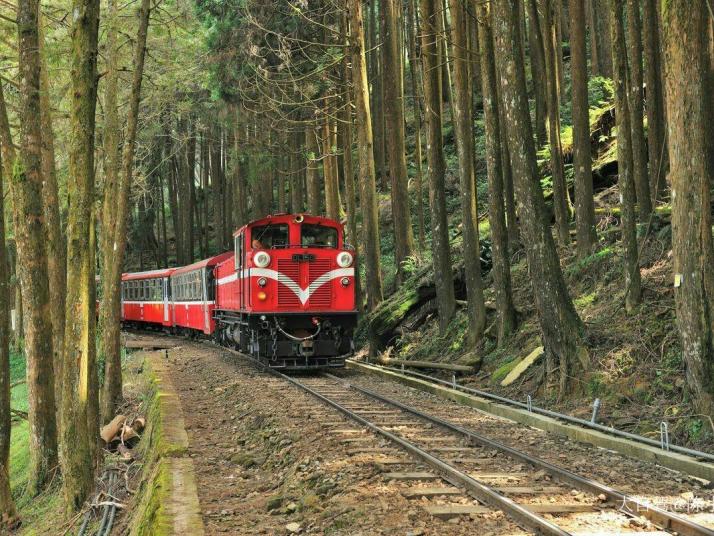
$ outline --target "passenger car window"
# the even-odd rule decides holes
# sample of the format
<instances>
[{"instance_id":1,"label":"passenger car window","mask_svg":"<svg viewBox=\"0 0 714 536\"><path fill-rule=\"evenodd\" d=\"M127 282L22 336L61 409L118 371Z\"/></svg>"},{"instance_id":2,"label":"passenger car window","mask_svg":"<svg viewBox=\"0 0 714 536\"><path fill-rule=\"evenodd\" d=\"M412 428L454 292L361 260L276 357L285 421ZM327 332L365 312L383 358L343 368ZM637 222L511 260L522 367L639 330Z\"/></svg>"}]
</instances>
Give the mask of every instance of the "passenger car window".
<instances>
[{"instance_id":1,"label":"passenger car window","mask_svg":"<svg viewBox=\"0 0 714 536\"><path fill-rule=\"evenodd\" d=\"M315 224L303 224L301 227L301 243L302 247L320 247L337 248L338 242L338 230L333 227L326 226Z\"/></svg>"},{"instance_id":2,"label":"passenger car window","mask_svg":"<svg viewBox=\"0 0 714 536\"><path fill-rule=\"evenodd\" d=\"M268 224L266 225L253 227L251 231L251 243L252 249L264 249L283 248L289 246L289 228L288 224Z\"/></svg>"}]
</instances>

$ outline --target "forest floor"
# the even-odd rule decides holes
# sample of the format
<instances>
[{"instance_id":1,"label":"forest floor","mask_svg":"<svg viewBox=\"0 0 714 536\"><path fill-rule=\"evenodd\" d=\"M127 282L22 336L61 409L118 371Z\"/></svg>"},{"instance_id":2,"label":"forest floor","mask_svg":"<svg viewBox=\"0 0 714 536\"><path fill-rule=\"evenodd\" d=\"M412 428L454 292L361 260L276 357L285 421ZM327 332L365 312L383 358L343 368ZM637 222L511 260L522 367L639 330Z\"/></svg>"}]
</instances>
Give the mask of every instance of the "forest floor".
<instances>
[{"instance_id":1,"label":"forest floor","mask_svg":"<svg viewBox=\"0 0 714 536\"><path fill-rule=\"evenodd\" d=\"M283 382L267 374L260 373L231 354L200 344L188 342L183 346L169 351L172 384L181 398L189 441L189 454L194 460L199 498L207 534L287 534L294 530L302 533L344 535L410 534L426 534L425 527L434 525L429 516L401 495L398 488L385 481L374 463L369 458L359 459L347 453L355 444L346 443L325 432L324 424L290 412ZM437 531L428 534L458 535L470 533L469 526L439 521ZM290 400L306 395L296 392L289 395ZM503 521L495 520L497 526L504 526Z\"/></svg>"},{"instance_id":2,"label":"forest floor","mask_svg":"<svg viewBox=\"0 0 714 536\"><path fill-rule=\"evenodd\" d=\"M181 401L189 443L188 453L193 459L200 505L207 534L298 534L357 535L398 534L424 535L491 534L522 534L521 530L501 515L462 516L446 521L429 516L418 501L403 497L404 484L383 478L385 467L362 447L371 446L383 456L395 451L391 445L365 431L360 443L342 433L351 424L338 413L324 407L327 417L320 420L310 417L303 408L320 402L280 379L257 370L245 359L214 346L187 340L168 352L170 380ZM429 412L441 412L445 418L472 418L474 430L636 496L672 504L688 496L711 502L714 497L702 481L656 466L487 415L466 407L431 396L396 383L351 371L341 371L350 381ZM714 526L714 513L691 516L694 521ZM650 529L638 519L626 529Z\"/></svg>"}]
</instances>

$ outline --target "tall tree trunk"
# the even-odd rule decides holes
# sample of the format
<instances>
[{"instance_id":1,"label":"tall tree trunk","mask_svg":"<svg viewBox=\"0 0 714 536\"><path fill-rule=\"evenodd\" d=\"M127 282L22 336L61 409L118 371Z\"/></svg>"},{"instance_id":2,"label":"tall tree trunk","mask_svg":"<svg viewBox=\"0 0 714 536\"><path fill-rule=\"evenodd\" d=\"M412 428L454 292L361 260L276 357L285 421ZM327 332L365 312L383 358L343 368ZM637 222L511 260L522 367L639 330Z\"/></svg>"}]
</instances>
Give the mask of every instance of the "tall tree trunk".
<instances>
[{"instance_id":1,"label":"tall tree trunk","mask_svg":"<svg viewBox=\"0 0 714 536\"><path fill-rule=\"evenodd\" d=\"M529 22L529 30L528 34L529 40L530 57L531 61L530 63L533 86L535 113L535 130L537 142L539 146L543 146L547 141L547 132L546 128L547 114L546 83L545 52L543 46L543 35L538 14L537 4L537 0L523 0L527 3L527 7Z\"/></svg>"},{"instance_id":2,"label":"tall tree trunk","mask_svg":"<svg viewBox=\"0 0 714 536\"><path fill-rule=\"evenodd\" d=\"M566 246L570 243L569 224L569 205L567 185L565 180L560 129L560 87L558 77L557 55L560 49L559 45L556 41L557 37L556 28L554 20L555 13L553 8L554 2L560 0L542 0L543 32L547 86L548 116L548 130L550 146L550 159L553 189L553 201L557 232L560 244Z\"/></svg>"},{"instance_id":3,"label":"tall tree trunk","mask_svg":"<svg viewBox=\"0 0 714 536\"><path fill-rule=\"evenodd\" d=\"M408 258L413 255L415 247L410 213L405 143L403 78L402 59L403 53L400 40L399 23L401 16L400 6L395 2L380 2L383 17L383 34L382 57L384 69L383 87L385 100L389 105L385 107L387 131L387 146L391 185L390 189L393 217L393 224L395 239L395 262L397 269L397 286L401 285L408 275L405 271L405 264Z\"/></svg>"},{"instance_id":4,"label":"tall tree trunk","mask_svg":"<svg viewBox=\"0 0 714 536\"><path fill-rule=\"evenodd\" d=\"M573 165L575 177L575 208L577 248L578 257L582 259L591 253L596 241L592 170L592 156L590 138L587 61L586 52L586 34L584 0L569 0L571 61L573 140Z\"/></svg>"},{"instance_id":5,"label":"tall tree trunk","mask_svg":"<svg viewBox=\"0 0 714 536\"><path fill-rule=\"evenodd\" d=\"M463 240L463 251L465 262L465 278L468 302L469 324L467 331L467 341L470 347L474 347L482 337L486 322L486 314L481 273L477 196L473 152L473 135L471 102L472 96L468 58L470 51L468 36L468 17L461 0L450 0L452 57L453 65L454 99L452 103L454 113L461 193Z\"/></svg>"},{"instance_id":6,"label":"tall tree trunk","mask_svg":"<svg viewBox=\"0 0 714 536\"><path fill-rule=\"evenodd\" d=\"M17 11L20 93L20 153L17 159L7 155L2 159L13 165L11 189L18 260L18 274L21 286L24 311L30 434L30 467L29 490L32 495L38 494L50 479L57 463L57 434L53 374L53 358L49 287L47 272L47 254L43 221L41 157L40 88L40 67L38 28L38 4L36 0L20 0ZM2 127L7 133L2 145L11 144L8 125ZM7 116L4 100L1 112L4 121Z\"/></svg>"},{"instance_id":7,"label":"tall tree trunk","mask_svg":"<svg viewBox=\"0 0 714 536\"><path fill-rule=\"evenodd\" d=\"M43 22L40 13L40 34L39 38L41 69L40 78L40 107L42 134L42 147L43 203L45 218L49 286L52 323L54 379L55 398L57 407L61 394L61 373L65 315L66 261L66 244L61 232L60 209L55 159L54 136L50 95L50 87L44 50L44 41Z\"/></svg>"},{"instance_id":8,"label":"tall tree trunk","mask_svg":"<svg viewBox=\"0 0 714 536\"><path fill-rule=\"evenodd\" d=\"M665 5L663 16L670 171L673 192L672 201L672 234L675 304L688 386L693 394L698 412L708 415L714 410L714 346L712 334L714 285L710 198L710 173L707 162L709 149L704 136L691 134L705 132L710 126L701 103L711 95L706 92L704 49L705 19L706 8L703 0L672 0Z\"/></svg>"},{"instance_id":9,"label":"tall tree trunk","mask_svg":"<svg viewBox=\"0 0 714 536\"><path fill-rule=\"evenodd\" d=\"M223 194L224 184L221 154L221 129L216 124L212 131L210 146L210 168L211 186L213 198L213 206L214 234L216 247L215 251L216 253L224 251L223 239L225 234L224 229L223 202ZM268 211L263 210L261 217L267 215Z\"/></svg>"},{"instance_id":10,"label":"tall tree trunk","mask_svg":"<svg viewBox=\"0 0 714 536\"><path fill-rule=\"evenodd\" d=\"M336 125L328 115L325 119L322 131L322 156L324 175L325 213L329 218L335 219L339 219L340 215L339 177L337 166L337 159L334 153L336 142Z\"/></svg>"},{"instance_id":11,"label":"tall tree trunk","mask_svg":"<svg viewBox=\"0 0 714 536\"><path fill-rule=\"evenodd\" d=\"M416 171L415 177L416 205L419 250L423 250L426 244L425 233L423 191L422 146L422 97L420 91L421 76L420 69L420 60L416 52L416 41L417 25L415 5L416 0L407 0L407 28L410 80L414 111L414 125L415 131L414 135L415 141L414 160Z\"/></svg>"},{"instance_id":12,"label":"tall tree trunk","mask_svg":"<svg viewBox=\"0 0 714 536\"><path fill-rule=\"evenodd\" d=\"M352 61L352 79L354 91L358 145L363 230L362 235L366 276L367 302L368 310L373 310L383 300L383 286L381 268L378 211L372 133L372 129L365 55L363 22L361 0L346 0L346 6L349 12L350 22L350 49Z\"/></svg>"},{"instance_id":13,"label":"tall tree trunk","mask_svg":"<svg viewBox=\"0 0 714 536\"><path fill-rule=\"evenodd\" d=\"M91 435L88 418L96 412L88 406L99 404L91 396L95 390L90 384L99 380L94 376L95 342L92 337L95 305L91 300L95 281L91 236L92 207L94 198L94 136L97 89L97 73L96 66L99 12L99 0L73 0L72 48L70 124L72 143L69 150L68 209L68 229L66 323L65 336L61 422L60 460L63 476L63 491L66 510L73 511L79 509L87 498L93 486L95 436Z\"/></svg>"},{"instance_id":14,"label":"tall tree trunk","mask_svg":"<svg viewBox=\"0 0 714 536\"><path fill-rule=\"evenodd\" d=\"M646 102L648 140L650 189L653 199L653 203L662 196L666 186L665 176L666 178L667 155L665 144L665 118L660 37L657 7L657 0L644 0L643 16L645 57L645 64Z\"/></svg>"},{"instance_id":15,"label":"tall tree trunk","mask_svg":"<svg viewBox=\"0 0 714 536\"><path fill-rule=\"evenodd\" d=\"M504 195L501 154L501 127L499 119L497 83L492 28L492 13L490 2L479 3L478 19L480 26L478 34L481 59L481 84L483 100L485 130L486 158L489 192L489 217L491 236L493 265L492 274L496 297L495 301L498 313L498 327L497 334L500 345L516 327L517 323L516 311L513 302L510 269L508 238L504 208Z\"/></svg>"},{"instance_id":16,"label":"tall tree trunk","mask_svg":"<svg viewBox=\"0 0 714 536\"><path fill-rule=\"evenodd\" d=\"M623 0L611 0L611 35L615 93L615 103L617 126L618 178L622 210L621 218L624 252L624 263L626 298L626 308L629 313L640 302L641 288L636 231L635 200L635 188L633 176L633 161L629 105L626 88L628 76L623 15Z\"/></svg>"},{"instance_id":17,"label":"tall tree trunk","mask_svg":"<svg viewBox=\"0 0 714 536\"><path fill-rule=\"evenodd\" d=\"M117 406L122 398L121 346L120 337L121 299L121 275L127 240L127 210L134 169L134 158L145 54L150 14L150 0L142 0L140 11L140 19L133 64L134 68L127 120L127 127L121 160L121 172L118 189L114 234L104 249L104 267L110 269L104 273L103 301L106 305L106 313L102 310L103 341L105 357L105 374L102 398L102 420L107 423L114 417Z\"/></svg>"},{"instance_id":18,"label":"tall tree trunk","mask_svg":"<svg viewBox=\"0 0 714 536\"><path fill-rule=\"evenodd\" d=\"M611 15L608 3L610 0L591 0L595 5L595 10L597 14L595 31L598 44L598 49L599 73L603 76L609 78L613 78L613 67L612 48L610 31L611 23Z\"/></svg>"},{"instance_id":19,"label":"tall tree trunk","mask_svg":"<svg viewBox=\"0 0 714 536\"><path fill-rule=\"evenodd\" d=\"M643 119L644 117L642 49L642 32L640 16L640 0L627 0L627 45L630 69L628 80L628 102L631 115L631 132L633 159L633 176L637 199L639 217L640 221L646 221L652 211L652 207L647 168L647 149L645 140Z\"/></svg>"},{"instance_id":20,"label":"tall tree trunk","mask_svg":"<svg viewBox=\"0 0 714 536\"><path fill-rule=\"evenodd\" d=\"M290 179L291 209L293 213L302 213L304 210L304 194L303 190L301 170L304 160L302 157L304 144L304 132L296 129L293 133L293 139L291 156Z\"/></svg>"},{"instance_id":21,"label":"tall tree trunk","mask_svg":"<svg viewBox=\"0 0 714 536\"><path fill-rule=\"evenodd\" d=\"M203 237L202 246L202 254L203 258L208 257L209 251L209 202L208 200L210 168L209 143L207 139L208 134L204 131L202 135L201 150L201 174L202 196L202 214L203 226L202 233Z\"/></svg>"},{"instance_id":22,"label":"tall tree trunk","mask_svg":"<svg viewBox=\"0 0 714 536\"><path fill-rule=\"evenodd\" d=\"M120 299L114 290L118 285L111 275L114 271L114 240L117 224L117 204L119 192L119 180L121 164L120 149L121 126L118 113L118 48L117 39L119 30L118 25L118 9L117 0L109 0L108 5L106 53L106 72L104 92L104 122L103 137L104 159L104 184L102 218L102 276L101 280L103 300L99 319L102 337L102 351L109 374L109 382L105 382L103 404L107 405L107 384L112 382L112 377L117 375L115 370L118 366L120 372L120 349L119 326L111 326L118 322L121 316ZM118 378L118 391L112 395L112 403L108 406L113 408L115 399L121 391L121 377ZM102 419L106 421L106 415L102 415Z\"/></svg>"},{"instance_id":23,"label":"tall tree trunk","mask_svg":"<svg viewBox=\"0 0 714 536\"><path fill-rule=\"evenodd\" d=\"M590 46L591 71L593 76L601 76L602 74L600 70L600 56L599 43L597 37L597 26L596 21L599 15L596 11L596 0L585 0L587 5L588 23L587 22Z\"/></svg>"},{"instance_id":24,"label":"tall tree trunk","mask_svg":"<svg viewBox=\"0 0 714 536\"><path fill-rule=\"evenodd\" d=\"M4 198L0 195L0 530L8 530L13 528L17 521L15 503L11 492L10 481L11 416L10 365L10 308L11 298L9 286L9 270L7 248L5 238ZM2 166L0 166L0 192L4 191L3 185L4 175Z\"/></svg>"},{"instance_id":25,"label":"tall tree trunk","mask_svg":"<svg viewBox=\"0 0 714 536\"><path fill-rule=\"evenodd\" d=\"M432 247L440 331L445 332L455 312L455 299L445 200L445 166L443 150L442 123L441 71L440 66L442 57L439 52L438 36L442 18L440 11L435 10L432 0L420 0L421 27L421 45L423 65L423 79L426 121L427 125L427 149L430 203L432 226Z\"/></svg>"},{"instance_id":26,"label":"tall tree trunk","mask_svg":"<svg viewBox=\"0 0 714 536\"><path fill-rule=\"evenodd\" d=\"M540 186L527 97L524 67L520 61L521 56L516 13L517 0L496 0L494 19L498 55L502 72L508 75L501 77L502 94L507 122L506 127L518 197L523 235L533 295L546 355L546 378L551 382L557 374L561 395L565 393L570 378L576 376L578 369L587 369L588 354L584 344L584 327L574 308L565 283L547 217L545 204Z\"/></svg>"},{"instance_id":27,"label":"tall tree trunk","mask_svg":"<svg viewBox=\"0 0 714 536\"><path fill-rule=\"evenodd\" d=\"M317 131L312 127L308 127L305 134L306 138L307 158L307 200L308 212L313 215L320 215L321 211L319 178L319 174L317 158L319 153L317 137Z\"/></svg>"},{"instance_id":28,"label":"tall tree trunk","mask_svg":"<svg viewBox=\"0 0 714 536\"><path fill-rule=\"evenodd\" d=\"M196 203L195 180L196 127L195 119L188 117L187 130L188 138L186 144L186 161L185 178L188 194L186 202L187 206L185 211L186 227L187 261L190 263L195 259L195 232L194 234L195 222L194 216Z\"/></svg>"}]
</instances>

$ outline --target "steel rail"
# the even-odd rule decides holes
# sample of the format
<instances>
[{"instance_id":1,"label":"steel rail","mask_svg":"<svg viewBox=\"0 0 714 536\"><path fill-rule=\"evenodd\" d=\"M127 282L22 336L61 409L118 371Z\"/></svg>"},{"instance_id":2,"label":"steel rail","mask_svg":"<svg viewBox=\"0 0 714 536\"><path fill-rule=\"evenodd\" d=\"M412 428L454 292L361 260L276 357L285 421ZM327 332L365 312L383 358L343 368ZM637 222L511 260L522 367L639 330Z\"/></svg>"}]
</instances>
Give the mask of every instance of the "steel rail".
<instances>
[{"instance_id":1,"label":"steel rail","mask_svg":"<svg viewBox=\"0 0 714 536\"><path fill-rule=\"evenodd\" d=\"M350 418L396 444L438 472L446 481L455 486L464 488L468 493L480 501L506 513L522 527L540 534L555 536L567 536L571 534L562 529L486 485L454 467L439 458L428 453L414 444L396 435L391 433L295 379L274 370L268 369L274 374L296 386L344 414Z\"/></svg>"},{"instance_id":2,"label":"steel rail","mask_svg":"<svg viewBox=\"0 0 714 536\"><path fill-rule=\"evenodd\" d=\"M612 435L628 439L651 446L661 448L661 442L644 436L620 430L597 423L535 406L484 391L457 384L453 382L418 372L409 370L390 367L372 363L367 363L368 365L390 371L413 376L432 382L444 385L454 389L473 394L511 406L515 406L536 413L603 432ZM668 450L702 460L714 462L714 454L696 450L670 443ZM346 361L357 363L356 361L349 359Z\"/></svg>"},{"instance_id":3,"label":"steel rail","mask_svg":"<svg viewBox=\"0 0 714 536\"><path fill-rule=\"evenodd\" d=\"M714 536L714 530L705 527L672 513L629 496L599 482L582 477L568 470L532 456L445 420L425 413L397 401L365 388L356 385L346 380L324 372L324 376L341 382L351 389L412 414L427 421L461 434L470 440L484 447L495 449L521 462L527 463L551 473L557 480L594 494L603 494L611 501L621 503L620 510L633 516L643 516L662 528L673 531L685 536Z\"/></svg>"}]
</instances>

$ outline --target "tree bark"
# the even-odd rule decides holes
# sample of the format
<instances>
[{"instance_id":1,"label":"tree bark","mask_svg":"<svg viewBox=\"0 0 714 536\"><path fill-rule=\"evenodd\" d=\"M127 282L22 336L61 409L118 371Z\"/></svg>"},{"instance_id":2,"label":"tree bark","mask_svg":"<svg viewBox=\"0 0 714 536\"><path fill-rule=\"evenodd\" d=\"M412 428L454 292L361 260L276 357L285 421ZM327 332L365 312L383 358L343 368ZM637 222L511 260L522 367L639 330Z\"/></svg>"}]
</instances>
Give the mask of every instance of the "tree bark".
<instances>
[{"instance_id":1,"label":"tree bark","mask_svg":"<svg viewBox=\"0 0 714 536\"><path fill-rule=\"evenodd\" d=\"M639 220L645 222L652 211L652 207L647 168L647 151L643 122L644 116L642 32L640 14L640 0L627 0L627 33L626 37L629 60L628 95L628 105L631 116L631 132L633 159L633 178L636 192Z\"/></svg>"},{"instance_id":2,"label":"tree bark","mask_svg":"<svg viewBox=\"0 0 714 536\"><path fill-rule=\"evenodd\" d=\"M30 464L29 493L37 495L50 480L57 461L57 431L55 409L52 336L49 294L42 197L41 143L42 137L40 117L40 69L38 22L39 7L36 0L20 0L17 11L20 93L20 153L16 159L8 155L2 158L12 165L11 193L13 200L13 211L18 260L18 274L21 285L24 310L30 433ZM11 144L8 125L1 128L8 133L4 137L3 146ZM3 100L1 113L6 120L7 114Z\"/></svg>"},{"instance_id":3,"label":"tree bark","mask_svg":"<svg viewBox=\"0 0 714 536\"><path fill-rule=\"evenodd\" d=\"M217 253L225 250L223 240L225 235L223 210L224 180L221 155L221 129L217 125L213 127L210 145L210 169L211 185L213 200L214 235ZM260 217L266 216L270 212L263 209Z\"/></svg>"},{"instance_id":4,"label":"tree bark","mask_svg":"<svg viewBox=\"0 0 714 536\"><path fill-rule=\"evenodd\" d=\"M531 64L530 62L533 87L535 114L535 130L537 142L539 146L543 146L547 141L547 132L546 127L547 115L545 54L543 46L543 36L539 19L536 0L524 0L527 4L528 17L530 22L528 35L529 39L529 45Z\"/></svg>"},{"instance_id":5,"label":"tree bark","mask_svg":"<svg viewBox=\"0 0 714 536\"><path fill-rule=\"evenodd\" d=\"M372 129L364 45L364 33L361 0L346 0L350 21L350 49L352 60L352 78L355 102L361 193L363 247L366 272L367 306L370 312L383 300L383 286L381 270L378 211L376 187L374 156L372 144Z\"/></svg>"},{"instance_id":6,"label":"tree bark","mask_svg":"<svg viewBox=\"0 0 714 536\"><path fill-rule=\"evenodd\" d=\"M660 36L657 7L657 0L644 0L643 15L645 58L646 107L648 131L648 140L650 189L653 199L653 204L662 197L666 186L667 151L665 145L665 117Z\"/></svg>"},{"instance_id":7,"label":"tree bark","mask_svg":"<svg viewBox=\"0 0 714 536\"><path fill-rule=\"evenodd\" d=\"M68 196L70 200L68 215L67 291L65 341L63 356L63 392L61 408L61 421L60 462L63 475L62 486L66 509L71 512L81 508L92 488L95 464L94 458L96 437L91 435L89 419L96 411L89 406L97 406L99 401L91 398L96 389L89 384L98 382L95 372L95 342L93 338L95 311L92 288L95 284L95 270L92 251L92 208L94 196L94 136L97 89L97 72L96 67L99 13L99 0L73 0L73 9L71 77L72 81L70 113L70 129L72 142L69 152Z\"/></svg>"},{"instance_id":8,"label":"tree bark","mask_svg":"<svg viewBox=\"0 0 714 536\"><path fill-rule=\"evenodd\" d=\"M150 0L142 0L140 11L136 47L134 51L134 66L128 114L126 123L127 127L121 160L121 171L117 197L114 201L105 199L103 203L116 203L114 235L105 237L108 241L103 250L105 271L103 283L103 304L107 305L101 309L102 329L105 360L105 374L102 398L102 420L106 422L112 418L122 397L121 349L120 334L121 304L121 275L127 240L127 210L133 175L135 150L147 36L150 16Z\"/></svg>"},{"instance_id":9,"label":"tree bark","mask_svg":"<svg viewBox=\"0 0 714 536\"><path fill-rule=\"evenodd\" d=\"M337 165L337 159L335 155L336 141L336 126L328 115L323 125L322 134L322 156L324 176L325 212L326 216L333 219L338 220L341 212L339 190L339 179Z\"/></svg>"},{"instance_id":10,"label":"tree bark","mask_svg":"<svg viewBox=\"0 0 714 536\"><path fill-rule=\"evenodd\" d=\"M494 27L497 43L497 53L500 58L500 82L507 123L506 127L518 197L521 224L534 300L546 355L546 378L551 382L557 375L561 397L567 390L570 378L576 376L579 370L587 368L589 358L584 343L584 327L574 308L565 283L546 213L545 203L539 181L528 103L524 68L520 60L521 56L516 13L517 0L496 0Z\"/></svg>"},{"instance_id":11,"label":"tree bark","mask_svg":"<svg viewBox=\"0 0 714 536\"><path fill-rule=\"evenodd\" d=\"M622 228L622 240L624 252L625 290L625 307L629 313L640 301L641 287L637 245L637 232L635 218L635 186L633 178L632 133L630 122L631 117L627 97L627 56L625 42L625 31L623 21L623 0L610 0L612 9L611 22L612 57L615 88L615 116L617 120L617 158L618 180L622 210L621 224Z\"/></svg>"},{"instance_id":12,"label":"tree bark","mask_svg":"<svg viewBox=\"0 0 714 536\"><path fill-rule=\"evenodd\" d=\"M623 15L623 0L611 0L611 35L615 93L615 103L617 126L618 180L621 200L621 221L625 264L624 268L626 296L626 308L629 313L640 302L641 288L636 231L635 200L635 188L633 176L633 161L629 105L626 88L628 76Z\"/></svg>"},{"instance_id":13,"label":"tree bark","mask_svg":"<svg viewBox=\"0 0 714 536\"><path fill-rule=\"evenodd\" d=\"M709 416L714 409L714 346L712 338L712 327L714 316L712 312L714 254L712 247L710 200L710 176L707 167L708 149L705 137L691 134L705 132L710 126L701 104L707 98L703 46L706 7L703 0L671 0L664 6L663 16L670 171L672 186L672 234L675 304L688 386L693 394L697 411Z\"/></svg>"},{"instance_id":14,"label":"tree bark","mask_svg":"<svg viewBox=\"0 0 714 536\"><path fill-rule=\"evenodd\" d=\"M612 48L610 32L611 22L611 16L608 4L608 0L591 0L595 5L595 11L597 15L595 32L598 43L597 47L598 51L599 71L600 75L609 78L613 78L613 67Z\"/></svg>"},{"instance_id":15,"label":"tree bark","mask_svg":"<svg viewBox=\"0 0 714 536\"><path fill-rule=\"evenodd\" d=\"M485 130L486 158L489 192L489 203L488 207L492 248L493 267L492 271L498 316L498 324L497 337L500 345L516 329L517 323L516 311L513 302L510 268L508 237L504 208L504 195L501 154L500 149L502 142L498 108L496 70L493 41L491 9L490 2L479 3L478 19L480 26L478 34L481 59L481 83L483 102Z\"/></svg>"},{"instance_id":16,"label":"tree bark","mask_svg":"<svg viewBox=\"0 0 714 536\"><path fill-rule=\"evenodd\" d=\"M60 208L55 159L54 136L50 96L50 86L47 71L47 64L44 52L44 42L43 21L40 13L40 33L39 38L41 69L40 76L40 107L42 135L42 149L43 203L45 220L49 286L52 323L54 377L55 400L57 408L61 395L61 373L65 315L66 269L66 244L61 231Z\"/></svg>"},{"instance_id":17,"label":"tree bark","mask_svg":"<svg viewBox=\"0 0 714 536\"><path fill-rule=\"evenodd\" d=\"M566 246L570 243L569 222L569 204L567 186L565 180L560 129L560 88L558 70L557 55L560 49L557 37L555 22L554 1L560 0L542 0L543 32L544 51L545 55L548 126L553 193L553 201L557 232L560 244Z\"/></svg>"},{"instance_id":18,"label":"tree bark","mask_svg":"<svg viewBox=\"0 0 714 536\"><path fill-rule=\"evenodd\" d=\"M590 255L596 242L592 171L592 156L590 138L587 61L586 52L586 34L584 0L569 0L571 61L573 140L573 165L575 177L575 185L577 256L582 259Z\"/></svg>"},{"instance_id":19,"label":"tree bark","mask_svg":"<svg viewBox=\"0 0 714 536\"><path fill-rule=\"evenodd\" d=\"M393 224L395 240L395 262L397 270L396 281L399 287L409 275L405 273L405 264L408 258L413 255L415 247L410 213L407 170L406 163L403 78L402 59L403 54L399 32L400 8L396 2L381 2L383 25L383 36L382 55L384 75L383 82L384 96L389 106L385 107L387 138L388 159L391 183L390 191L393 216Z\"/></svg>"},{"instance_id":20,"label":"tree bark","mask_svg":"<svg viewBox=\"0 0 714 536\"><path fill-rule=\"evenodd\" d=\"M422 128L422 97L420 93L421 74L420 69L420 59L417 55L415 34L419 32L416 17L415 5L416 0L407 0L407 28L410 80L414 112L415 143L414 160L416 171L415 177L416 205L418 236L418 247L422 251L426 244L425 233L423 191L422 146L421 136Z\"/></svg>"},{"instance_id":21,"label":"tree bark","mask_svg":"<svg viewBox=\"0 0 714 536\"><path fill-rule=\"evenodd\" d=\"M478 230L478 208L473 154L472 97L468 57L470 50L468 38L468 16L461 0L450 0L452 57L453 65L454 99L452 103L455 122L455 131L459 165L459 172L461 191L462 225L463 233L463 251L465 262L465 279L468 302L468 313L467 344L473 348L482 338L486 322L486 313L481 272L479 235Z\"/></svg>"},{"instance_id":22,"label":"tree bark","mask_svg":"<svg viewBox=\"0 0 714 536\"><path fill-rule=\"evenodd\" d=\"M427 129L427 150L430 206L432 223L432 247L440 331L445 332L455 312L455 300L447 218L445 202L445 168L442 131L441 61L442 57L439 53L438 37L442 19L440 11L435 11L432 0L420 0L420 11L422 24L421 45L424 76L423 80Z\"/></svg>"},{"instance_id":23,"label":"tree bark","mask_svg":"<svg viewBox=\"0 0 714 536\"><path fill-rule=\"evenodd\" d=\"M308 212L313 215L322 215L320 199L321 200L319 180L319 173L317 160L319 152L316 130L312 127L308 127L305 134L306 138L307 158L307 200Z\"/></svg>"},{"instance_id":24,"label":"tree bark","mask_svg":"<svg viewBox=\"0 0 714 536\"><path fill-rule=\"evenodd\" d=\"M17 515L15 503L11 493L10 480L11 413L10 360L10 308L11 298L9 286L9 270L7 250L5 238L4 198L0 195L0 529L9 530L15 524ZM3 168L0 164L0 192L4 191L3 184L4 176Z\"/></svg>"}]
</instances>

